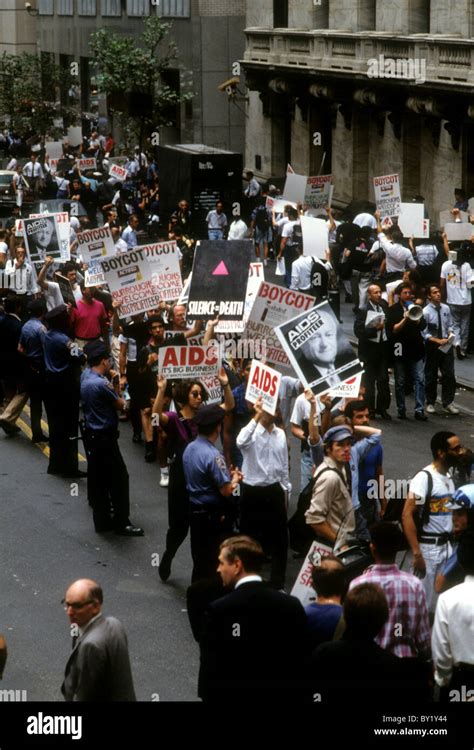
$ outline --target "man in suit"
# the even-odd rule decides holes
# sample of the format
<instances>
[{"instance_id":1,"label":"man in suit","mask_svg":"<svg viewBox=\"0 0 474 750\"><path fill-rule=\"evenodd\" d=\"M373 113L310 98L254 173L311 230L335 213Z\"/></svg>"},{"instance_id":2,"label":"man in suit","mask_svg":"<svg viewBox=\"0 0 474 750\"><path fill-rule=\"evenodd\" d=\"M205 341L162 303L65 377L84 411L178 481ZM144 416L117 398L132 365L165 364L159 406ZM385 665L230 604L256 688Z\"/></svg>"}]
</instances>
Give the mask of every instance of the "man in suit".
<instances>
[{"instance_id":1,"label":"man in suit","mask_svg":"<svg viewBox=\"0 0 474 750\"><path fill-rule=\"evenodd\" d=\"M381 298L382 292L380 286L376 284L371 284L368 289L368 303L366 307L359 309L354 325L354 332L359 341L359 359L364 362L366 391L366 399L369 409L369 417L374 418L376 413L380 415L385 419L391 419L388 410L391 400L389 384L388 367L389 346L385 329L385 317L388 310L388 304Z\"/></svg>"},{"instance_id":2,"label":"man in suit","mask_svg":"<svg viewBox=\"0 0 474 750\"><path fill-rule=\"evenodd\" d=\"M295 598L267 587L260 575L264 561L263 551L259 543L247 536L236 536L225 540L220 547L218 571L225 587L234 590L210 604L207 610L200 639L201 659L198 694L206 702L228 702L230 695L238 696L238 700L265 702L295 702L301 700L303 668L309 647L306 616L301 603Z\"/></svg>"},{"instance_id":3,"label":"man in suit","mask_svg":"<svg viewBox=\"0 0 474 750\"><path fill-rule=\"evenodd\" d=\"M64 679L61 690L66 701L83 701L94 702L117 701L136 701L127 643L127 638L122 624L114 617L104 617L101 612L103 597L102 589L95 581L82 579L75 582L68 588L64 602L71 625L73 636L73 649L66 666Z\"/></svg>"},{"instance_id":4,"label":"man in suit","mask_svg":"<svg viewBox=\"0 0 474 750\"><path fill-rule=\"evenodd\" d=\"M22 305L21 300L17 295L12 295L6 298L4 305L5 314L0 316L0 381L3 389L4 401L4 408L0 420L0 426L8 436L20 432L20 428L15 424L22 410L28 399L25 380L25 366L24 359L18 350L22 326L20 318Z\"/></svg>"}]
</instances>

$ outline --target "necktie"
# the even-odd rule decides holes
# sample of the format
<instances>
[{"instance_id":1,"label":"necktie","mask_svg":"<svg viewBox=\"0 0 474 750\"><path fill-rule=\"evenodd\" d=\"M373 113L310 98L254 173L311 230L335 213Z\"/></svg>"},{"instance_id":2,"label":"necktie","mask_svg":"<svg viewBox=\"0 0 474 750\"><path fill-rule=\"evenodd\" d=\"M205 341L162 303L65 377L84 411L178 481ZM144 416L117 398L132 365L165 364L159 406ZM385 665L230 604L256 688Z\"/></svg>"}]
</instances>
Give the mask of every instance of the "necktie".
<instances>
[{"instance_id":1,"label":"necktie","mask_svg":"<svg viewBox=\"0 0 474 750\"><path fill-rule=\"evenodd\" d=\"M438 327L437 330L437 338L441 339L443 338L442 333L442 327L441 312L441 308L437 306Z\"/></svg>"}]
</instances>

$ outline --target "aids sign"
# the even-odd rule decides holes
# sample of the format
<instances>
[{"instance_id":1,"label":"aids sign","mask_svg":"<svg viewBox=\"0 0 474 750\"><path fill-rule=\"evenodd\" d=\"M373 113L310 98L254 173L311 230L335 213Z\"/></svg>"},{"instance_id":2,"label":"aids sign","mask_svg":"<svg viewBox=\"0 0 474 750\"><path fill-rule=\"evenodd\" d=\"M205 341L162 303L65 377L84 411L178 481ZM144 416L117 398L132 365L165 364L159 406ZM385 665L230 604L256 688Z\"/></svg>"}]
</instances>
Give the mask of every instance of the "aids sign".
<instances>
[{"instance_id":1,"label":"aids sign","mask_svg":"<svg viewBox=\"0 0 474 750\"><path fill-rule=\"evenodd\" d=\"M213 345L207 347L197 346L175 347L160 347L159 354L159 374L164 377L170 380L183 379L194 379L198 380L205 377L212 377L217 375L219 367L219 362L218 353Z\"/></svg>"},{"instance_id":2,"label":"aids sign","mask_svg":"<svg viewBox=\"0 0 474 750\"><path fill-rule=\"evenodd\" d=\"M281 381L281 374L257 360L253 360L245 397L247 401L254 404L258 398L262 398L262 405L264 410L270 414L275 415L278 402L278 398Z\"/></svg>"},{"instance_id":3,"label":"aids sign","mask_svg":"<svg viewBox=\"0 0 474 750\"><path fill-rule=\"evenodd\" d=\"M244 316L250 262L253 252L253 242L249 240L236 240L234 241L202 241L197 245L194 258L187 310L187 316L189 320L211 320L215 319L241 321Z\"/></svg>"}]
</instances>

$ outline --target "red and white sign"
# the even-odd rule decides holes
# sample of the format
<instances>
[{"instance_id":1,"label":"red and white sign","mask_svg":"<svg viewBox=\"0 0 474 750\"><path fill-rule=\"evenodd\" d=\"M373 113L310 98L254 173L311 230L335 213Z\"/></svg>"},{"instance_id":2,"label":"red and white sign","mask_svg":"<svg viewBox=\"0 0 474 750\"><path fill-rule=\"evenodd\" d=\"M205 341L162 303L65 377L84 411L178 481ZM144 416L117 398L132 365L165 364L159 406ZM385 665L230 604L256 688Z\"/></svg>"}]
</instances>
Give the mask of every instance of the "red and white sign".
<instances>
[{"instance_id":1,"label":"red and white sign","mask_svg":"<svg viewBox=\"0 0 474 750\"><path fill-rule=\"evenodd\" d=\"M248 382L245 396L246 400L253 404L261 397L263 409L270 414L275 415L278 402L278 398L281 381L281 374L257 360L253 360Z\"/></svg>"},{"instance_id":2,"label":"red and white sign","mask_svg":"<svg viewBox=\"0 0 474 750\"><path fill-rule=\"evenodd\" d=\"M314 208L323 208L331 205L332 189L332 175L322 175L320 176L308 177L307 180L304 200L305 204Z\"/></svg>"},{"instance_id":3,"label":"red and white sign","mask_svg":"<svg viewBox=\"0 0 474 750\"><path fill-rule=\"evenodd\" d=\"M333 398L357 398L359 393L362 376L363 373L361 372L330 390L329 395Z\"/></svg>"},{"instance_id":4,"label":"red and white sign","mask_svg":"<svg viewBox=\"0 0 474 750\"><path fill-rule=\"evenodd\" d=\"M319 567L322 558L333 555L333 550L330 546L315 541L308 552L294 585L291 591L291 595L299 599L302 605L306 606L317 600L317 596L312 586L312 573L313 567Z\"/></svg>"},{"instance_id":5,"label":"red and white sign","mask_svg":"<svg viewBox=\"0 0 474 750\"><path fill-rule=\"evenodd\" d=\"M127 176L127 170L115 164L111 164L109 171L109 176L115 177L118 180L124 182Z\"/></svg>"},{"instance_id":6,"label":"red and white sign","mask_svg":"<svg viewBox=\"0 0 474 750\"><path fill-rule=\"evenodd\" d=\"M171 380L180 379L199 379L207 376L208 377L216 376L219 368L219 362L218 353L215 346L204 347L200 346L170 347L160 347L159 354L159 372L161 376Z\"/></svg>"},{"instance_id":7,"label":"red and white sign","mask_svg":"<svg viewBox=\"0 0 474 750\"><path fill-rule=\"evenodd\" d=\"M77 160L77 165L78 169L82 171L93 170L97 170L97 162L95 157L88 158L81 158Z\"/></svg>"},{"instance_id":8,"label":"red and white sign","mask_svg":"<svg viewBox=\"0 0 474 750\"><path fill-rule=\"evenodd\" d=\"M84 262L89 263L94 260L115 256L115 246L110 227L101 227L88 230L77 234L78 246L79 253L81 254Z\"/></svg>"},{"instance_id":9,"label":"red and white sign","mask_svg":"<svg viewBox=\"0 0 474 750\"><path fill-rule=\"evenodd\" d=\"M394 217L399 215L401 211L401 205L400 182L398 174L392 174L373 178L375 197L377 209L380 213L382 218L386 216Z\"/></svg>"}]
</instances>

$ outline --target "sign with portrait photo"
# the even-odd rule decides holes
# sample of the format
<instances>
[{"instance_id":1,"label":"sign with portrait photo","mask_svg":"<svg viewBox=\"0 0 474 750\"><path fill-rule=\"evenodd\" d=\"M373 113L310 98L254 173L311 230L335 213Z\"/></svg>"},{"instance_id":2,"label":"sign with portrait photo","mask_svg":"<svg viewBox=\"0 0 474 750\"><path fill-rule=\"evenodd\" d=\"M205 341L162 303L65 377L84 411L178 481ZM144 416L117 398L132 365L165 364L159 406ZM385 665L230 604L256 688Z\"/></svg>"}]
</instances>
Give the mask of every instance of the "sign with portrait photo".
<instances>
[{"instance_id":1,"label":"sign with portrait photo","mask_svg":"<svg viewBox=\"0 0 474 750\"><path fill-rule=\"evenodd\" d=\"M363 367L354 352L347 336L344 332L328 302L326 301L303 313L276 328L276 334L297 376L306 388L310 388L317 396L331 390L350 378L363 371Z\"/></svg>"},{"instance_id":2,"label":"sign with portrait photo","mask_svg":"<svg viewBox=\"0 0 474 750\"><path fill-rule=\"evenodd\" d=\"M50 256L58 262L64 261L64 256L62 252L61 240L56 215L44 215L37 218L28 218L23 219L23 234L28 255L30 262L35 263L43 264L46 257Z\"/></svg>"}]
</instances>

